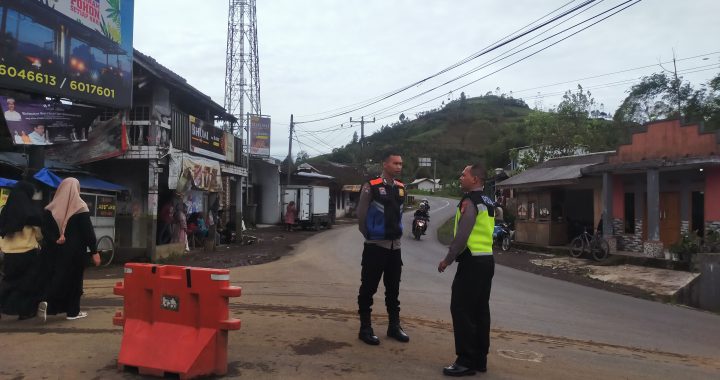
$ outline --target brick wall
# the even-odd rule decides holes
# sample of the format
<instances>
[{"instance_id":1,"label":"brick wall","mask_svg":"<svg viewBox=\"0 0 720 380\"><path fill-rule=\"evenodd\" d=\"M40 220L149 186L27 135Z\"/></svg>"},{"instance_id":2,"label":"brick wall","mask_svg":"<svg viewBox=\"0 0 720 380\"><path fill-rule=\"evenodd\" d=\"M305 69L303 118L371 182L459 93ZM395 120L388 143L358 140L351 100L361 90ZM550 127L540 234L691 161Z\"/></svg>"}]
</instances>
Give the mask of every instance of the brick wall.
<instances>
[{"instance_id":1,"label":"brick wall","mask_svg":"<svg viewBox=\"0 0 720 380\"><path fill-rule=\"evenodd\" d=\"M642 237L643 221L639 219L635 220L634 234L628 234L624 232L624 221L617 219L613 219L613 230L617 239L617 248L622 251L639 252L643 252L644 250Z\"/></svg>"}]
</instances>

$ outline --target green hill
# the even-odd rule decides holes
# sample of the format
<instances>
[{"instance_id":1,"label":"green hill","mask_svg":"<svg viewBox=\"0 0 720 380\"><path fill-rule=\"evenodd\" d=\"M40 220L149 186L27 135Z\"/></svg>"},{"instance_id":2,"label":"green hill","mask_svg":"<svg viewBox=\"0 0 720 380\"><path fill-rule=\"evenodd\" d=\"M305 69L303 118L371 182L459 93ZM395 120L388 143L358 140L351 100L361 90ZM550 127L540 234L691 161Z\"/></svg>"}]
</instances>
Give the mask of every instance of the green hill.
<instances>
[{"instance_id":1,"label":"green hill","mask_svg":"<svg viewBox=\"0 0 720 380\"><path fill-rule=\"evenodd\" d=\"M356 164L370 160L371 172L383 151L392 148L402 153L405 165L402 176L406 180L423 177L432 178L432 168L418 168L418 157L431 157L437 159L437 176L445 182L457 179L462 168L469 163L483 161L489 169L506 166L509 161L509 149L528 144L524 137L525 119L532 110L521 100L491 95L457 100L445 105L442 109L418 114L416 120L408 121L402 115L400 121L384 126L380 130L366 138L366 147L361 155L360 143L350 143L330 154L313 158L309 161L327 160L349 164Z\"/></svg>"}]
</instances>

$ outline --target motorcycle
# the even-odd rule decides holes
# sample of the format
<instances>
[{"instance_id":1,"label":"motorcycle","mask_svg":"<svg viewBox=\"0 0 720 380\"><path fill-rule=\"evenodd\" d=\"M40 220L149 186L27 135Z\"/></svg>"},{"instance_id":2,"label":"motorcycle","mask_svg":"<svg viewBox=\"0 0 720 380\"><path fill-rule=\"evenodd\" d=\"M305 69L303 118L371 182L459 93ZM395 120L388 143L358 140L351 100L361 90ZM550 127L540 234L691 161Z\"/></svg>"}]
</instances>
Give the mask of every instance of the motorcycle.
<instances>
[{"instance_id":1,"label":"motorcycle","mask_svg":"<svg viewBox=\"0 0 720 380\"><path fill-rule=\"evenodd\" d=\"M421 234L422 236L425 232L427 228L427 223L428 221L424 218L415 218L413 221L413 227L412 231L414 236L416 240L420 240Z\"/></svg>"},{"instance_id":2,"label":"motorcycle","mask_svg":"<svg viewBox=\"0 0 720 380\"><path fill-rule=\"evenodd\" d=\"M500 223L495 225L493 233L493 243L498 246L504 251L508 251L511 245L512 240L514 239L514 235L515 231L508 223Z\"/></svg>"}]
</instances>

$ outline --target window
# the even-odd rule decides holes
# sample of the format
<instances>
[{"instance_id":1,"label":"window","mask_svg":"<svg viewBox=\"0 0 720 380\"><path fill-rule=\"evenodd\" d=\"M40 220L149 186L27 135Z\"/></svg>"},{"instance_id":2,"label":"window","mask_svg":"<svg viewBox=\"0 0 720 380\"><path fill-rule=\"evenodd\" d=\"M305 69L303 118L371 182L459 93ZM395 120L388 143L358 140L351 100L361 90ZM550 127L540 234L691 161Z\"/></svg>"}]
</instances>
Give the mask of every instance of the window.
<instances>
[{"instance_id":1,"label":"window","mask_svg":"<svg viewBox=\"0 0 720 380\"><path fill-rule=\"evenodd\" d=\"M55 48L55 31L43 25L37 23L31 18L12 9L8 9L5 31L12 38L16 40L17 50L24 55L42 59L50 58L54 56Z\"/></svg>"},{"instance_id":2,"label":"window","mask_svg":"<svg viewBox=\"0 0 720 380\"><path fill-rule=\"evenodd\" d=\"M624 232L630 234L635 234L635 193L625 193L624 198Z\"/></svg>"}]
</instances>

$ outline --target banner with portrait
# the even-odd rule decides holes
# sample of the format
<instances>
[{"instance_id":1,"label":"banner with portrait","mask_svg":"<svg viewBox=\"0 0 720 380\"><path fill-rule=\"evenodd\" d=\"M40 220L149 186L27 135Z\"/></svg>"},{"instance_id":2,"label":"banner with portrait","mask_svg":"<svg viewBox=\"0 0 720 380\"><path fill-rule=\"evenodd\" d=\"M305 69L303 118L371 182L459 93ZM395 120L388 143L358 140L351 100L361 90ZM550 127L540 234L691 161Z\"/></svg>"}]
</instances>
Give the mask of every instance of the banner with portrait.
<instances>
[{"instance_id":1,"label":"banner with portrait","mask_svg":"<svg viewBox=\"0 0 720 380\"><path fill-rule=\"evenodd\" d=\"M250 155L270 157L271 118L255 115L250 115Z\"/></svg>"},{"instance_id":2,"label":"banner with portrait","mask_svg":"<svg viewBox=\"0 0 720 380\"><path fill-rule=\"evenodd\" d=\"M97 107L76 104L70 105L56 101L38 100L18 100L12 97L0 96L0 104L12 141L16 145L48 145L64 143L87 142L93 121L101 112Z\"/></svg>"}]
</instances>

